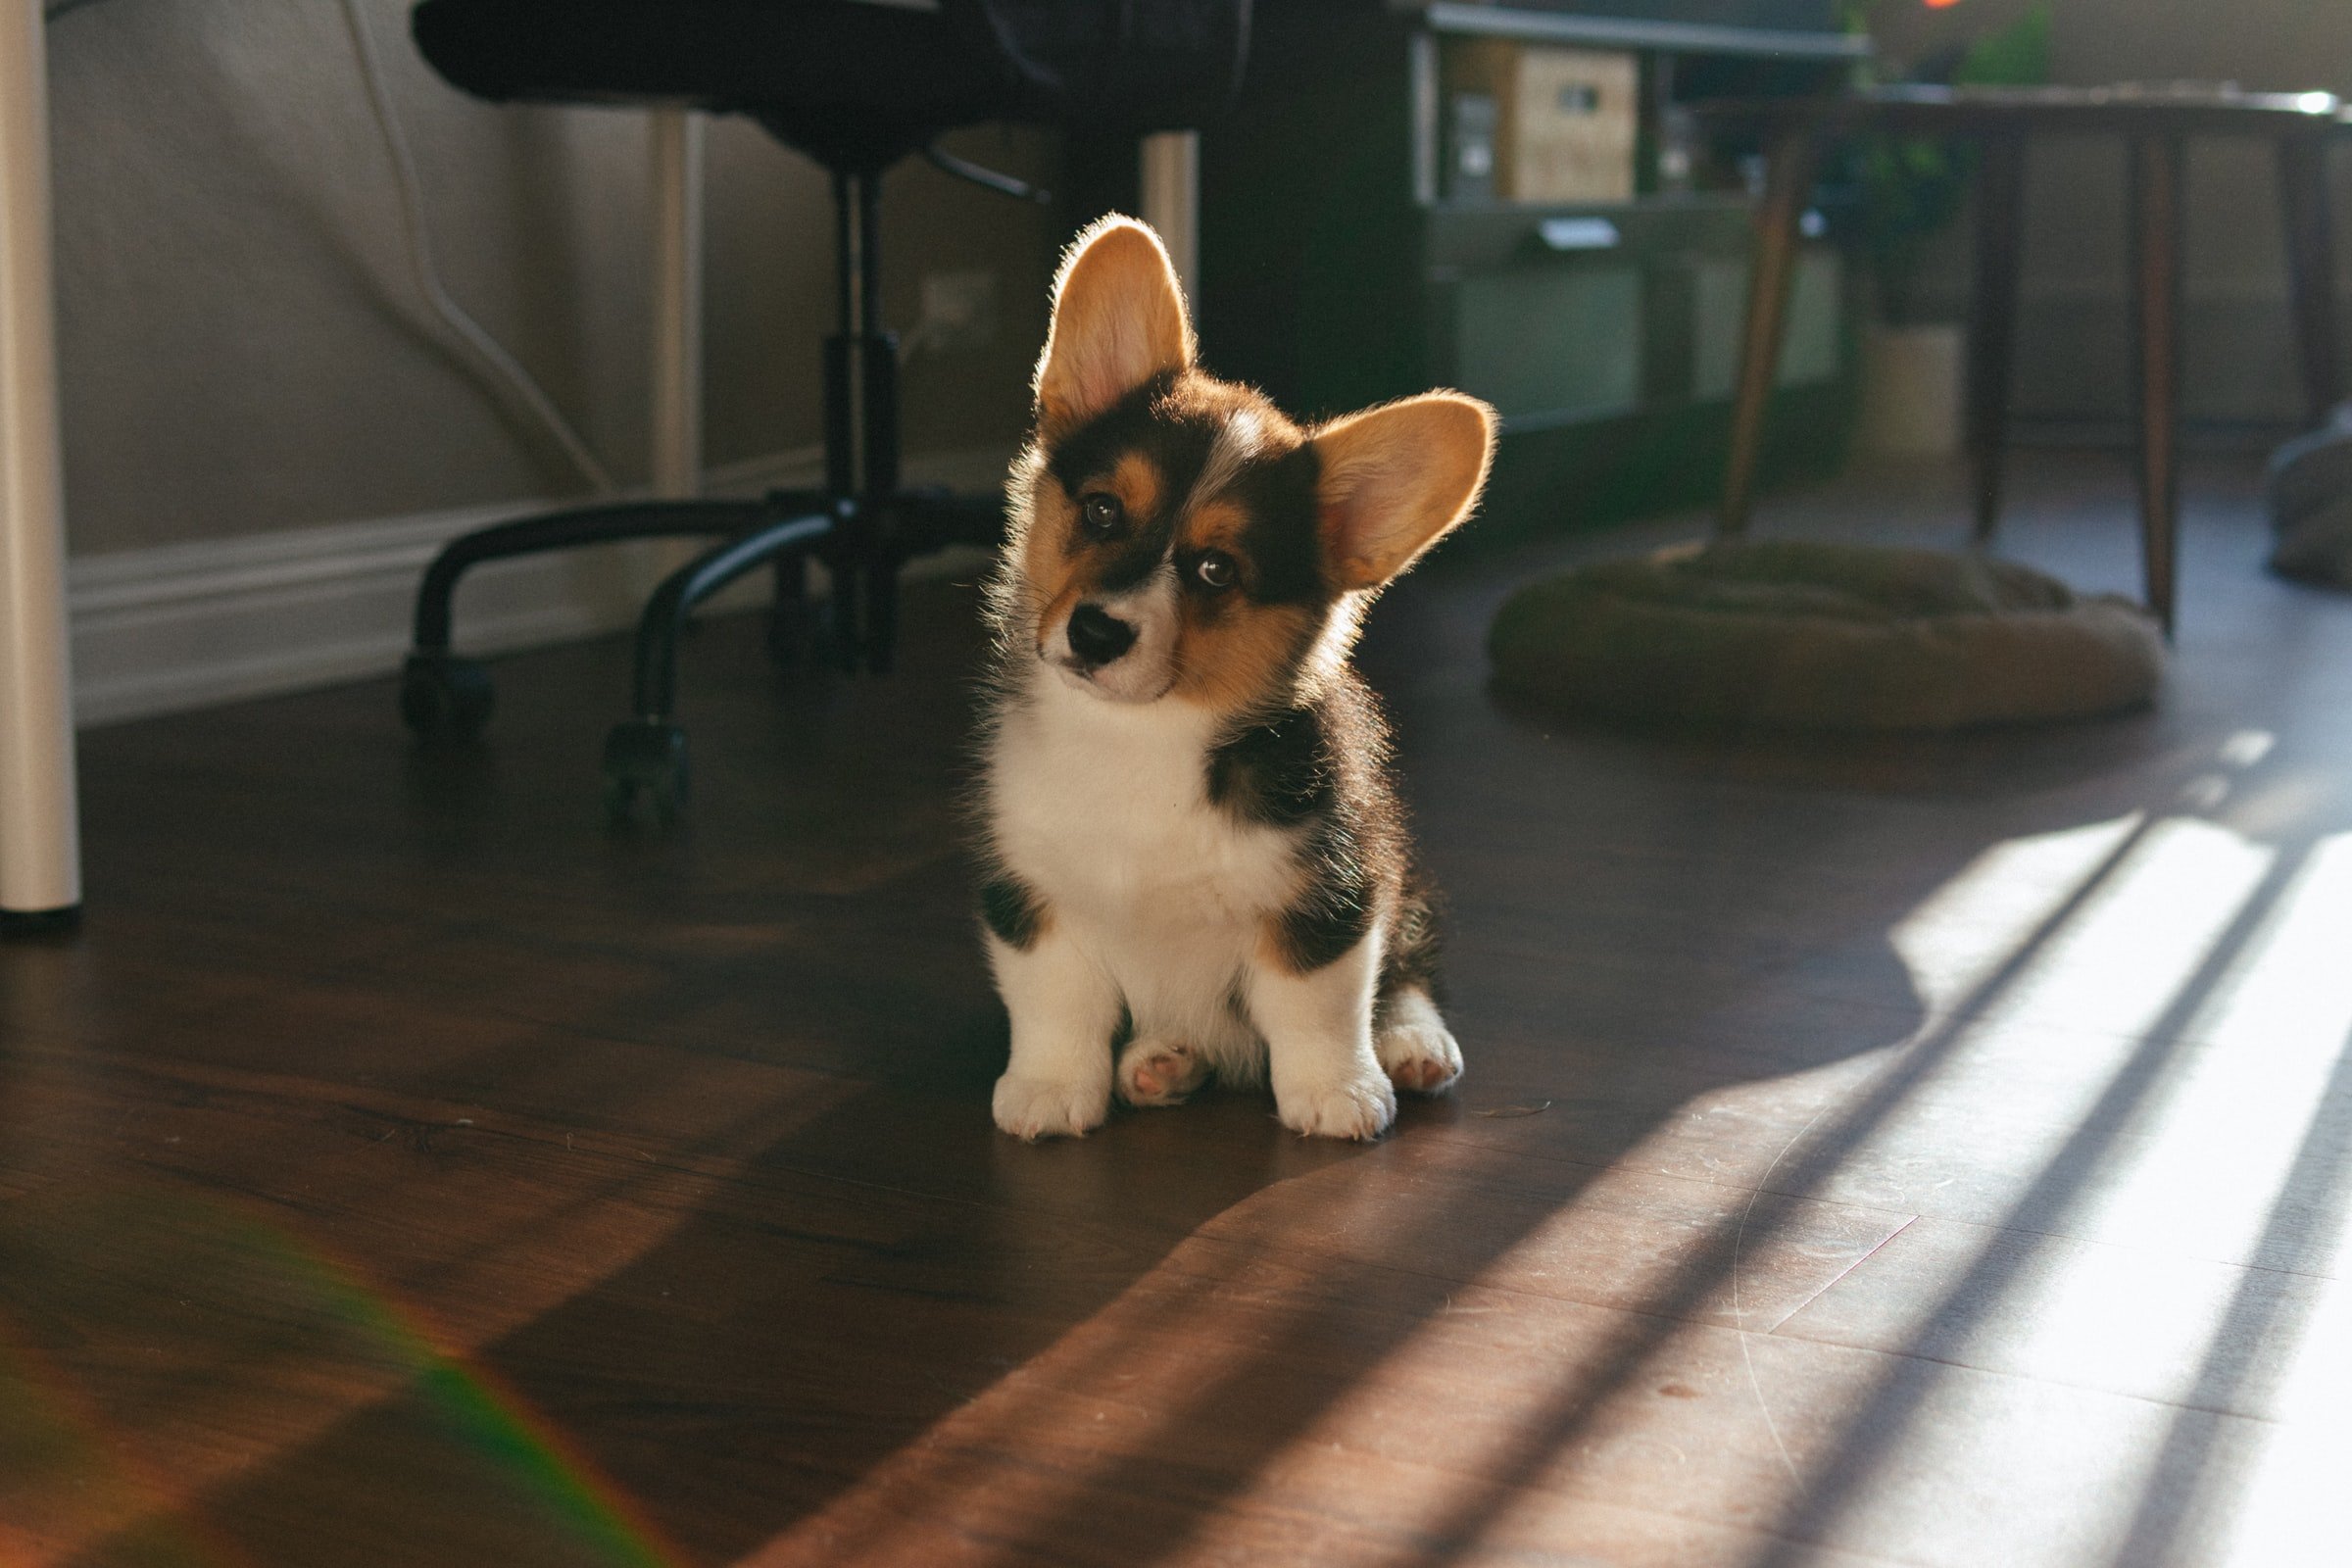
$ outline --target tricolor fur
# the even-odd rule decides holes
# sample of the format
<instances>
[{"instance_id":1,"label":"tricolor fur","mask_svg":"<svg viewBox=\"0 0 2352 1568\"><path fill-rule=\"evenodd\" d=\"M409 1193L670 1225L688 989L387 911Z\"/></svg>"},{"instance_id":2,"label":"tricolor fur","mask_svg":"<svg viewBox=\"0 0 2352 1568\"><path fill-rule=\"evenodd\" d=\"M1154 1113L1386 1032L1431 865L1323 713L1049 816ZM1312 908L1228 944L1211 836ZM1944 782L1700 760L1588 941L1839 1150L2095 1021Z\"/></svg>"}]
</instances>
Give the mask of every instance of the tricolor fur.
<instances>
[{"instance_id":1,"label":"tricolor fur","mask_svg":"<svg viewBox=\"0 0 2352 1568\"><path fill-rule=\"evenodd\" d=\"M989 593L996 638L979 798L985 942L1012 1026L1010 1061L994 1094L997 1124L1021 1138L1083 1133L1104 1121L1113 1093L1132 1104L1173 1104L1205 1080L1271 1082L1281 1121L1301 1133L1369 1139L1394 1118L1396 1087L1439 1093L1460 1073L1460 1054L1435 1006L1433 919L1392 782L1383 715L1347 660L1368 600L1472 510L1492 453L1492 411L1459 394L1432 393L1305 429L1257 393L1200 372L1183 300L1164 252L1149 227L1114 217L1082 234L1063 262L1036 384L1037 435L1010 477L1012 530Z\"/></svg>"}]
</instances>

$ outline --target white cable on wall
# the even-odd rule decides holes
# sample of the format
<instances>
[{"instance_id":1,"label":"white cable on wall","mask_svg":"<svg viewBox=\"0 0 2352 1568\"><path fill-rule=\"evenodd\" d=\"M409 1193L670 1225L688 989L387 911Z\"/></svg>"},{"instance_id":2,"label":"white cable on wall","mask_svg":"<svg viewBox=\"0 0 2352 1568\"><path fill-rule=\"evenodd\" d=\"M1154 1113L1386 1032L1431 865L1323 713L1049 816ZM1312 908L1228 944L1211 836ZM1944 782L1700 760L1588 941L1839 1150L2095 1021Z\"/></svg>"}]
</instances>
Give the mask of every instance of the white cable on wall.
<instances>
[{"instance_id":1,"label":"white cable on wall","mask_svg":"<svg viewBox=\"0 0 2352 1568\"><path fill-rule=\"evenodd\" d=\"M412 270L424 300L442 323L495 380L504 384L547 429L587 482L600 493L612 493L616 487L609 472L522 365L450 295L434 265L419 182L409 144L400 124L360 0L343 0L343 11L376 121L394 171Z\"/></svg>"}]
</instances>

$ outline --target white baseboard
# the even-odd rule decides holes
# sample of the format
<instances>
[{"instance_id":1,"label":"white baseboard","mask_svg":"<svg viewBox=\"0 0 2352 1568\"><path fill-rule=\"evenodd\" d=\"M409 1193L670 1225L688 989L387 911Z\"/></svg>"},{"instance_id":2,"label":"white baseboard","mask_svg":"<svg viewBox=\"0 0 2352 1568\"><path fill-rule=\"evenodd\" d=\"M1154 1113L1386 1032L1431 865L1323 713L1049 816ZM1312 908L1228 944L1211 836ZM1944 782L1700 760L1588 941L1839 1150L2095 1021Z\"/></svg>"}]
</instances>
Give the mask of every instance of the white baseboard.
<instances>
[{"instance_id":1,"label":"white baseboard","mask_svg":"<svg viewBox=\"0 0 2352 1568\"><path fill-rule=\"evenodd\" d=\"M114 553L70 561L68 575L77 722L85 727L395 672L409 646L415 591L425 565L447 541L473 528L564 503L521 501ZM486 564L466 574L457 601L456 642L466 653L493 653L567 641L631 625L651 588L686 546L659 542L602 547ZM815 480L809 454L790 453L711 471L706 493L732 496ZM975 487L1002 480L1007 454L993 447L909 461L909 482Z\"/></svg>"}]
</instances>

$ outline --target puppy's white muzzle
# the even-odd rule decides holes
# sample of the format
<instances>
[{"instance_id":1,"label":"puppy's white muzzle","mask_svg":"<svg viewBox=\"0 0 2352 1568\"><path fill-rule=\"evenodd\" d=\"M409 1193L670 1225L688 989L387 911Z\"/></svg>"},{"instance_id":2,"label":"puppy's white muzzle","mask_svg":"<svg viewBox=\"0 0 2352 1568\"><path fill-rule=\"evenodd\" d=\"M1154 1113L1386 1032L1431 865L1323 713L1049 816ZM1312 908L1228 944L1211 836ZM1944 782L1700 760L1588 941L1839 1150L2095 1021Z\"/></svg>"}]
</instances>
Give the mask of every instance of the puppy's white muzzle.
<instances>
[{"instance_id":1,"label":"puppy's white muzzle","mask_svg":"<svg viewBox=\"0 0 2352 1568\"><path fill-rule=\"evenodd\" d=\"M1143 584L1127 593L1102 599L1079 601L1040 641L1040 654L1070 683L1105 700L1146 704L1165 694L1175 679L1174 654L1178 621L1177 588L1172 564L1163 561Z\"/></svg>"}]
</instances>

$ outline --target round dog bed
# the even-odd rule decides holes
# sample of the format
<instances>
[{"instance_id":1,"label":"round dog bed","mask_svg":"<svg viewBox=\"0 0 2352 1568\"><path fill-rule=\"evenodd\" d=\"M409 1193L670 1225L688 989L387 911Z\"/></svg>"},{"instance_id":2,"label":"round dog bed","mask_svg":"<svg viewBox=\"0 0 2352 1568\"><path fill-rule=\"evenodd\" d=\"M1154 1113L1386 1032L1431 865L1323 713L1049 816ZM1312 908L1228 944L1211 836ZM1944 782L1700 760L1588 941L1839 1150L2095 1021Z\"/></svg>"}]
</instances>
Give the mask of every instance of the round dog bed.
<instances>
[{"instance_id":1,"label":"round dog bed","mask_svg":"<svg viewBox=\"0 0 2352 1568\"><path fill-rule=\"evenodd\" d=\"M2163 670L2165 645L2151 616L2127 599L2078 595L2061 582L2014 564L1966 555L1801 541L1720 544L1589 565L1523 588L1502 607L1490 629L1489 650L1498 687L1557 711L1610 718L1864 731L1936 730L1982 724L2090 716L2149 703Z\"/></svg>"}]
</instances>

